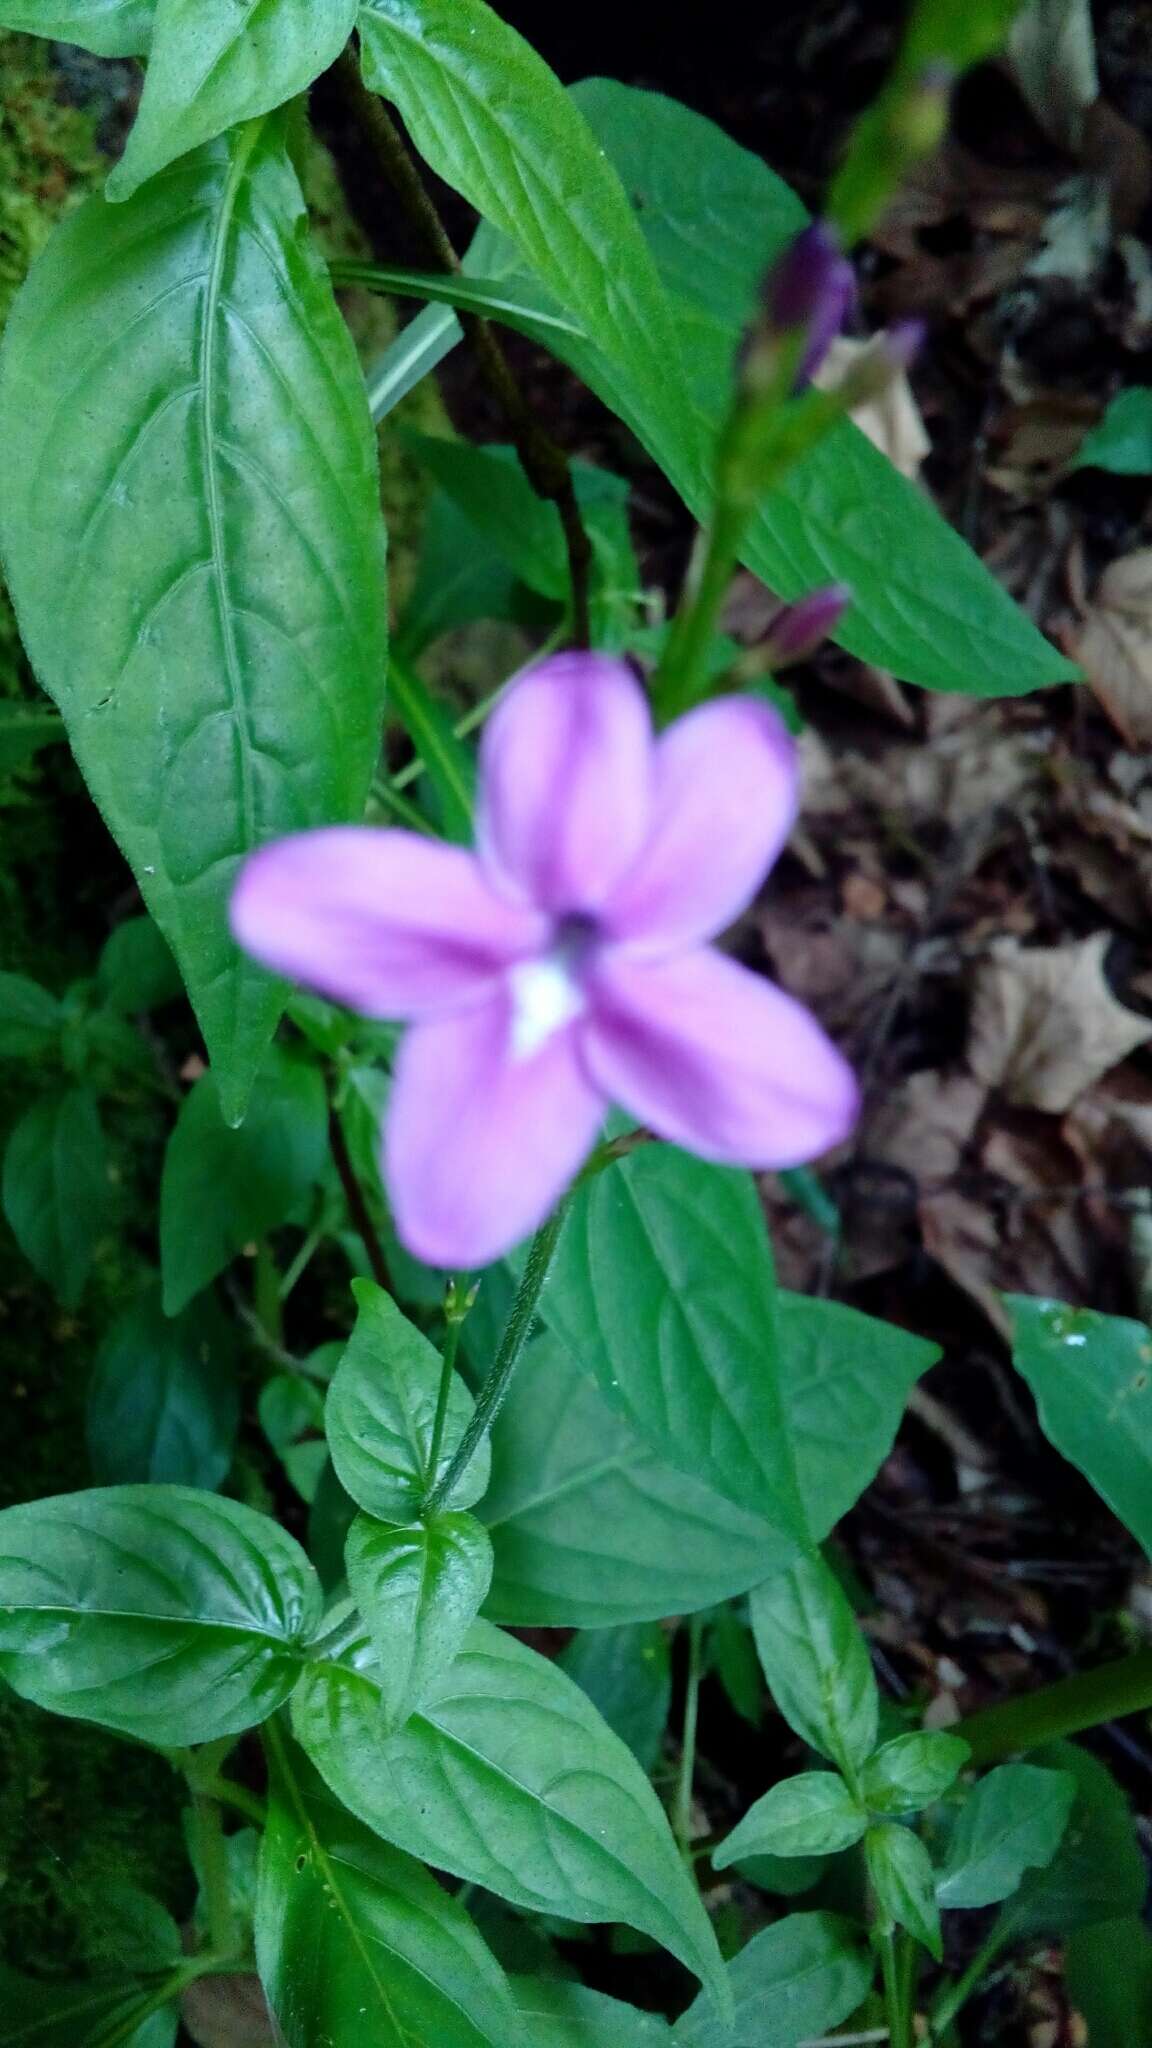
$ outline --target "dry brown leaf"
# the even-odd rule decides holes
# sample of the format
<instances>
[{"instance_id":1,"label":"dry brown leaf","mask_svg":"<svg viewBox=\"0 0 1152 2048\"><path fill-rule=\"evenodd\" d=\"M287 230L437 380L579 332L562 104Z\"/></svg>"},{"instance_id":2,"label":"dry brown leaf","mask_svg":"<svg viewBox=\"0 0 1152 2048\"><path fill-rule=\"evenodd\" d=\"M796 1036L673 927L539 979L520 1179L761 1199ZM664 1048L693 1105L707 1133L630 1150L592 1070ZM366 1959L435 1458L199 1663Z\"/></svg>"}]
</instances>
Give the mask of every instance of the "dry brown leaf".
<instances>
[{"instance_id":1,"label":"dry brown leaf","mask_svg":"<svg viewBox=\"0 0 1152 2048\"><path fill-rule=\"evenodd\" d=\"M1114 562L1101 578L1075 642L1074 651L1099 702L1128 745L1135 750L1152 744L1152 548L1143 548Z\"/></svg>"},{"instance_id":2,"label":"dry brown leaf","mask_svg":"<svg viewBox=\"0 0 1152 2048\"><path fill-rule=\"evenodd\" d=\"M891 380L880 396L856 408L850 415L858 427L905 477L915 480L932 445L906 376L902 374ZM873 352L874 343L839 336L832 345L812 379L821 389L835 389L862 355Z\"/></svg>"},{"instance_id":3,"label":"dry brown leaf","mask_svg":"<svg viewBox=\"0 0 1152 2048\"><path fill-rule=\"evenodd\" d=\"M968 1050L969 1065L985 1086L998 1087L1011 1103L1063 1113L1082 1092L1152 1036L1152 1022L1118 1003L1105 978L1102 965L1111 935L1102 931L1085 940L1055 947L1023 950L1013 938L999 941L977 973Z\"/></svg>"}]
</instances>

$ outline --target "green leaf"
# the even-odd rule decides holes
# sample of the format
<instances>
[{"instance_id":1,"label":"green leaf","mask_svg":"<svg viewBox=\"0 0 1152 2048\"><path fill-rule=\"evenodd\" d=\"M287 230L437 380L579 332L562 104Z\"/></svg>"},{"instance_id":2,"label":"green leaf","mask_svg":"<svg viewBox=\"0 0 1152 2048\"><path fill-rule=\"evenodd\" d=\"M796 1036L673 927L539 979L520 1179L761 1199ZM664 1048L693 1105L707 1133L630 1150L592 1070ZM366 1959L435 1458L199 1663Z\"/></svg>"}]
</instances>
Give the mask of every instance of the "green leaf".
<instances>
[{"instance_id":1,"label":"green leaf","mask_svg":"<svg viewBox=\"0 0 1152 2048\"><path fill-rule=\"evenodd\" d=\"M671 2048L671 2032L663 2019L622 2003L578 1983L561 1980L522 1977L511 1980L519 2016L528 2026L527 2040L533 2048L661 2048Z\"/></svg>"},{"instance_id":2,"label":"green leaf","mask_svg":"<svg viewBox=\"0 0 1152 2048\"><path fill-rule=\"evenodd\" d=\"M97 987L107 1003L120 1014L135 1015L161 1007L183 994L183 984L170 949L153 920L145 915L127 919L111 934L102 951L97 972Z\"/></svg>"},{"instance_id":3,"label":"green leaf","mask_svg":"<svg viewBox=\"0 0 1152 2048\"><path fill-rule=\"evenodd\" d=\"M0 1057L34 1058L48 1051L59 1038L63 1014L61 1005L51 993L24 976L0 972Z\"/></svg>"},{"instance_id":4,"label":"green leaf","mask_svg":"<svg viewBox=\"0 0 1152 2048\"><path fill-rule=\"evenodd\" d=\"M1027 1869L1050 1864L1067 1827L1076 1791L1075 1781L1065 1772L1015 1762L995 1768L977 1784L961 1808L937 1882L937 1897L941 1907L976 1908L997 1903L1016 1891Z\"/></svg>"},{"instance_id":5,"label":"green leaf","mask_svg":"<svg viewBox=\"0 0 1152 2048\"><path fill-rule=\"evenodd\" d=\"M102 57L123 57L147 53L150 43L157 0L0 0L0 27L74 43Z\"/></svg>"},{"instance_id":6,"label":"green leaf","mask_svg":"<svg viewBox=\"0 0 1152 2048\"><path fill-rule=\"evenodd\" d=\"M206 1742L254 1725L284 1703L297 1679L302 1646L319 1620L320 1587L301 1549L276 1523L237 1503L177 1486L129 1486L54 1497L0 1512L0 1672L20 1695L52 1711L99 1723L164 1748Z\"/></svg>"},{"instance_id":7,"label":"green leaf","mask_svg":"<svg viewBox=\"0 0 1152 2048\"><path fill-rule=\"evenodd\" d=\"M153 2003L153 1993L125 1978L74 1983L46 1982L25 1978L0 1962L0 2011L3 2015L3 2048L116 2048L116 2044L133 2042L138 2017Z\"/></svg>"},{"instance_id":8,"label":"green leaf","mask_svg":"<svg viewBox=\"0 0 1152 2048\"><path fill-rule=\"evenodd\" d=\"M268 114L304 91L336 59L351 34L358 0L264 0L237 8L234 0L158 0L143 95L123 156L109 174L106 190L111 201L126 201L144 183L178 159L253 117Z\"/></svg>"},{"instance_id":9,"label":"green leaf","mask_svg":"<svg viewBox=\"0 0 1152 2048\"><path fill-rule=\"evenodd\" d=\"M845 1596L829 1568L819 1558L802 1559L756 1588L751 1597L751 1617L759 1656L778 1710L803 1740L838 1766L850 1778L859 1771L875 1747L878 1717L878 1693L866 1644Z\"/></svg>"},{"instance_id":10,"label":"green leaf","mask_svg":"<svg viewBox=\"0 0 1152 2048\"><path fill-rule=\"evenodd\" d=\"M679 342L669 304L624 189L575 102L537 53L482 0L362 0L358 23L366 83L396 103L420 155L517 247L522 261L610 358L635 416L681 439L694 435Z\"/></svg>"},{"instance_id":11,"label":"green leaf","mask_svg":"<svg viewBox=\"0 0 1152 2048\"><path fill-rule=\"evenodd\" d=\"M356 1326L332 1381L327 1400L326 1423L333 1464L344 1488L368 1514L385 1523L406 1527L416 1519L426 1493L446 1469L470 1419L474 1406L463 1380L454 1374L447 1406L447 1419L435 1475L427 1471L442 1368L439 1353L381 1289L370 1281L352 1282L358 1309ZM488 1478L489 1452L483 1444L458 1482L448 1507L467 1508L483 1494Z\"/></svg>"},{"instance_id":12,"label":"green leaf","mask_svg":"<svg viewBox=\"0 0 1152 2048\"><path fill-rule=\"evenodd\" d=\"M1136 386L1122 392L1112 399L1100 421L1085 437L1072 464L1072 468L1097 467L1115 474L1136 475L1152 474L1152 387Z\"/></svg>"},{"instance_id":13,"label":"green leaf","mask_svg":"<svg viewBox=\"0 0 1152 2048\"><path fill-rule=\"evenodd\" d=\"M274 1733L271 1796L260 1864L256 1941L258 1968L285 2048L326 2048L332 2043L371 2042L373 2048L515 2048L520 2033L508 1985L465 1912L418 1862L382 1842L341 1807L305 1760Z\"/></svg>"},{"instance_id":14,"label":"green leaf","mask_svg":"<svg viewBox=\"0 0 1152 2048\"><path fill-rule=\"evenodd\" d=\"M37 709L20 704L0 703L0 775L7 776L25 769L45 746L61 742L65 736L63 722L55 711Z\"/></svg>"},{"instance_id":15,"label":"green leaf","mask_svg":"<svg viewBox=\"0 0 1152 2048\"><path fill-rule=\"evenodd\" d=\"M470 1515L460 1512L437 1514L408 1528L392 1529L363 1514L352 1524L345 1551L350 1590L376 1650L381 1692L381 1734L390 1734L402 1726L416 1709L440 1692L488 1590L492 1572L492 1547L485 1528Z\"/></svg>"},{"instance_id":16,"label":"green leaf","mask_svg":"<svg viewBox=\"0 0 1152 2048\"><path fill-rule=\"evenodd\" d=\"M661 1455L715 1491L801 1540L805 1532L783 1411L771 1252L755 1185L746 1173L710 1165L663 1145L642 1147L591 1180L577 1197L564 1230L542 1306L543 1318L597 1376L603 1389Z\"/></svg>"},{"instance_id":17,"label":"green leaf","mask_svg":"<svg viewBox=\"0 0 1152 2048\"><path fill-rule=\"evenodd\" d=\"M491 540L481 541L474 526L452 499L439 489L429 498L416 577L397 629L394 649L407 662L414 662L440 635L477 621L507 619L513 615L518 585L502 554Z\"/></svg>"},{"instance_id":18,"label":"green leaf","mask_svg":"<svg viewBox=\"0 0 1152 2048\"><path fill-rule=\"evenodd\" d=\"M644 1769L650 1771L658 1760L668 1719L671 1691L669 1639L657 1621L615 1627L579 1630L558 1657L557 1663L585 1692L614 1733L627 1745Z\"/></svg>"},{"instance_id":19,"label":"green leaf","mask_svg":"<svg viewBox=\"0 0 1152 2048\"><path fill-rule=\"evenodd\" d=\"M936 1802L949 1790L971 1755L965 1740L941 1731L916 1731L889 1740L868 1759L861 1774L860 1795L864 1804L874 1812L890 1816L918 1811Z\"/></svg>"},{"instance_id":20,"label":"green leaf","mask_svg":"<svg viewBox=\"0 0 1152 2048\"><path fill-rule=\"evenodd\" d=\"M454 1666L443 1692L387 1741L379 1735L383 1684L367 1642L354 1643L338 1662L309 1667L292 1702L296 1735L337 1796L385 1839L465 1880L489 1888L515 1905L580 1921L621 1920L654 1937L705 1979L716 1980L719 1960L708 1919L679 1859L662 1810L637 1763L570 1679L526 1645L479 1621Z\"/></svg>"},{"instance_id":21,"label":"green leaf","mask_svg":"<svg viewBox=\"0 0 1152 2048\"><path fill-rule=\"evenodd\" d=\"M99 1242L111 1220L112 1192L106 1149L96 1101L88 1088L77 1088L39 1102L26 1112L9 1135L3 1166L2 1195L4 1213L25 1256L41 1276L49 1282L66 1308L74 1307L81 1297Z\"/></svg>"},{"instance_id":22,"label":"green leaf","mask_svg":"<svg viewBox=\"0 0 1152 2048\"><path fill-rule=\"evenodd\" d=\"M324 1400L320 1389L297 1373L273 1375L261 1389L257 1405L261 1427L283 1465L290 1482L303 1499L310 1504L314 1501L328 1454L324 1436Z\"/></svg>"},{"instance_id":23,"label":"green leaf","mask_svg":"<svg viewBox=\"0 0 1152 2048\"><path fill-rule=\"evenodd\" d=\"M1145 1323L1025 1296L1008 1296L1013 1322L1013 1363L1027 1381L1037 1401L1041 1426L1059 1451L1083 1473L1147 1551L1152 1552L1152 1332Z\"/></svg>"},{"instance_id":24,"label":"green leaf","mask_svg":"<svg viewBox=\"0 0 1152 2048\"><path fill-rule=\"evenodd\" d=\"M144 1975L159 1973L183 1959L181 1932L163 1904L134 1885L102 1877L100 1884L84 1892L82 1935L85 1959L96 1974L126 1971Z\"/></svg>"},{"instance_id":25,"label":"green leaf","mask_svg":"<svg viewBox=\"0 0 1152 2048\"><path fill-rule=\"evenodd\" d=\"M911 1828L887 1821L870 1827L864 1840L869 1879L882 1916L911 1933L939 1962L942 1957L942 1938L935 1894L935 1875L927 1849Z\"/></svg>"},{"instance_id":26,"label":"green leaf","mask_svg":"<svg viewBox=\"0 0 1152 2048\"><path fill-rule=\"evenodd\" d=\"M97 1483L171 1482L208 1490L219 1486L228 1470L240 1414L232 1328L209 1296L194 1303L175 1320L164 1315L159 1287L151 1287L122 1311L102 1341L88 1395L87 1440L92 1473Z\"/></svg>"},{"instance_id":27,"label":"green leaf","mask_svg":"<svg viewBox=\"0 0 1152 2048\"><path fill-rule=\"evenodd\" d=\"M385 674L383 543L375 443L355 351L307 233L303 201L277 117L196 152L121 207L94 197L57 228L16 302L0 350L0 439L6 451L0 545L25 644L40 680L61 708L80 768L182 969L217 1072L225 1117L237 1120L281 1006L282 986L241 956L229 933L226 908L239 864L252 847L290 831L361 817L377 758Z\"/></svg>"},{"instance_id":28,"label":"green leaf","mask_svg":"<svg viewBox=\"0 0 1152 2048\"><path fill-rule=\"evenodd\" d=\"M486 1612L512 1626L552 1625L593 1628L699 1610L753 1586L794 1554L795 1546L776 1529L657 1456L602 1393L582 1363L549 1329L532 1338L515 1383L492 1433L492 1481L481 1510L493 1540L496 1570Z\"/></svg>"},{"instance_id":29,"label":"green leaf","mask_svg":"<svg viewBox=\"0 0 1152 2048\"><path fill-rule=\"evenodd\" d=\"M797 2042L823 2037L852 2014L865 1998L872 1980L872 1965L857 1926L834 1913L794 1913L756 1934L726 1967L735 2009L734 2025L707 1992L682 2016L673 2031L678 2048L796 2048Z\"/></svg>"},{"instance_id":30,"label":"green leaf","mask_svg":"<svg viewBox=\"0 0 1152 2048\"><path fill-rule=\"evenodd\" d=\"M710 1619L707 1640L708 1667L714 1669L734 1710L753 1727L759 1727L764 1703L764 1690L761 1670L751 1629L744 1617L731 1604L720 1607Z\"/></svg>"},{"instance_id":31,"label":"green leaf","mask_svg":"<svg viewBox=\"0 0 1152 2048\"><path fill-rule=\"evenodd\" d=\"M843 1305L780 1290L777 1296L777 1340L780 1353L787 1426L810 1536L820 1542L852 1506L891 1450L913 1384L940 1356L939 1346Z\"/></svg>"},{"instance_id":32,"label":"green leaf","mask_svg":"<svg viewBox=\"0 0 1152 2048\"><path fill-rule=\"evenodd\" d=\"M1087 2025L1087 2037L1092 2048L1130 2048L1152 2038L1152 1934L1136 1916L1080 1929L1065 1946L1064 1973L1070 2001Z\"/></svg>"},{"instance_id":33,"label":"green leaf","mask_svg":"<svg viewBox=\"0 0 1152 2048\"><path fill-rule=\"evenodd\" d=\"M391 708L404 727L423 761L434 796L439 821L445 836L458 842L471 843L476 774L474 756L457 736L445 708L430 691L416 671L394 655L389 664Z\"/></svg>"},{"instance_id":34,"label":"green leaf","mask_svg":"<svg viewBox=\"0 0 1152 2048\"><path fill-rule=\"evenodd\" d=\"M225 1121L214 1071L204 1073L184 1100L165 1155L160 1202L160 1243L166 1312L174 1315L223 1271L242 1250L284 1222L321 1177L327 1157L327 1104L322 1074L315 1065L275 1045L257 1075L244 1122L233 1129Z\"/></svg>"},{"instance_id":35,"label":"green leaf","mask_svg":"<svg viewBox=\"0 0 1152 2048\"><path fill-rule=\"evenodd\" d=\"M994 1928L1001 1947L1039 1937L1059 1939L1084 1927L1142 1912L1148 1889L1148 1873L1137 1838L1128 1801L1104 1765L1073 1743L1055 1743L1035 1754L1056 1773L1071 1775L1076 1787L1072 1812L1055 1854L1045 1868L1032 1870L1003 1908Z\"/></svg>"},{"instance_id":36,"label":"green leaf","mask_svg":"<svg viewBox=\"0 0 1152 2048\"><path fill-rule=\"evenodd\" d=\"M800 1774L779 1783L758 1799L711 1858L716 1869L728 1868L743 1857L768 1854L785 1858L836 1853L861 1839L869 1822L867 1812L836 1773L820 1771Z\"/></svg>"}]
</instances>

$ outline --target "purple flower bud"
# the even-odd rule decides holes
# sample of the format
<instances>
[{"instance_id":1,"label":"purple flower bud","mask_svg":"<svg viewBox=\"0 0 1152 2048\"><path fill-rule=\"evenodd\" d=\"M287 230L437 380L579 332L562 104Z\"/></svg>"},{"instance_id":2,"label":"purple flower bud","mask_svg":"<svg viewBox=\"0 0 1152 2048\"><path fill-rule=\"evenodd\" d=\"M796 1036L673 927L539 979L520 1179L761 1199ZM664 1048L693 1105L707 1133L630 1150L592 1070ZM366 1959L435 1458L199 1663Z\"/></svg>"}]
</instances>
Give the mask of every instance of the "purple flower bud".
<instances>
[{"instance_id":1,"label":"purple flower bud","mask_svg":"<svg viewBox=\"0 0 1152 2048\"><path fill-rule=\"evenodd\" d=\"M852 600L852 590L844 584L833 584L818 589L781 611L772 622L761 653L772 668L779 668L805 659L832 634Z\"/></svg>"},{"instance_id":2,"label":"purple flower bud","mask_svg":"<svg viewBox=\"0 0 1152 2048\"><path fill-rule=\"evenodd\" d=\"M855 275L832 230L816 221L798 234L770 273L764 291L765 310L770 327L778 333L806 332L807 344L798 374L798 382L810 380L842 326L855 300Z\"/></svg>"}]
</instances>

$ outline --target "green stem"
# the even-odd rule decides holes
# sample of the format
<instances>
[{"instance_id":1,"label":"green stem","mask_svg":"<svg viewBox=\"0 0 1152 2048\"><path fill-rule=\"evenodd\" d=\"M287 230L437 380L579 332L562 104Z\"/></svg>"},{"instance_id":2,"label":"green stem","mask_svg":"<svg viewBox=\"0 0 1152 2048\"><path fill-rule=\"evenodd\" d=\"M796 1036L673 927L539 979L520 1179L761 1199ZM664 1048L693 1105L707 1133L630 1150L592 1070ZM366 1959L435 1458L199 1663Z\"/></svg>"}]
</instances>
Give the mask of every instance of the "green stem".
<instances>
[{"instance_id":1,"label":"green stem","mask_svg":"<svg viewBox=\"0 0 1152 2048\"><path fill-rule=\"evenodd\" d=\"M283 1319L280 1274L267 1240L261 1239L257 1246L254 1275L254 1307L256 1315L270 1342L278 1347L283 1345Z\"/></svg>"},{"instance_id":2,"label":"green stem","mask_svg":"<svg viewBox=\"0 0 1152 2048\"><path fill-rule=\"evenodd\" d=\"M229 1779L214 1776L204 1787L204 1792L222 1805L230 1807L260 1829L266 1825L267 1813L265 1804L255 1793Z\"/></svg>"},{"instance_id":3,"label":"green stem","mask_svg":"<svg viewBox=\"0 0 1152 2048\"><path fill-rule=\"evenodd\" d=\"M232 1911L227 1853L219 1806L200 1786L194 1784L192 1803L193 1820L200 1862L210 1949L215 1955L226 1956L232 1953L237 1945Z\"/></svg>"},{"instance_id":4,"label":"green stem","mask_svg":"<svg viewBox=\"0 0 1152 2048\"><path fill-rule=\"evenodd\" d=\"M434 1485L440 1462L449 1401L459 1349L464 1317L458 1314L449 1314L442 1352L440 1381L424 1480L426 1488ZM451 1303L456 1297L458 1283L454 1279L449 1283L448 1299Z\"/></svg>"},{"instance_id":5,"label":"green stem","mask_svg":"<svg viewBox=\"0 0 1152 2048\"><path fill-rule=\"evenodd\" d=\"M891 2048L913 2048L911 2016L903 1995L903 1975L897 1955L894 1931L890 1928L876 1930L876 1940L880 1955L885 2006Z\"/></svg>"},{"instance_id":6,"label":"green stem","mask_svg":"<svg viewBox=\"0 0 1152 2048\"><path fill-rule=\"evenodd\" d=\"M1033 1693L992 1706L959 1723L954 1731L970 1745L973 1764L984 1765L1107 1722L1152 1709L1152 1648L1054 1683Z\"/></svg>"},{"instance_id":7,"label":"green stem","mask_svg":"<svg viewBox=\"0 0 1152 2048\"><path fill-rule=\"evenodd\" d=\"M979 1986L1009 1938L995 1927L959 1978L943 1987L932 2008L930 2017L931 2039L935 2042L941 2040L963 2007Z\"/></svg>"},{"instance_id":8,"label":"green stem","mask_svg":"<svg viewBox=\"0 0 1152 2048\"><path fill-rule=\"evenodd\" d=\"M703 694L709 649L719 627L720 616L738 561L748 515L746 508L719 500L713 521L694 553L684 600L676 616L654 687L655 702L666 723L691 706Z\"/></svg>"},{"instance_id":9,"label":"green stem","mask_svg":"<svg viewBox=\"0 0 1152 2048\"><path fill-rule=\"evenodd\" d=\"M688 1627L689 1652L681 1751L672 1818L673 1831L682 1856L691 1868L692 1805L695 1774L700 1684L703 1674L704 1617L700 1613L690 1616Z\"/></svg>"},{"instance_id":10,"label":"green stem","mask_svg":"<svg viewBox=\"0 0 1152 2048\"><path fill-rule=\"evenodd\" d=\"M563 1199L532 1240L522 1277L492 1366L478 1394L473 1415L450 1462L426 1496L421 1512L430 1515L445 1504L501 1409L533 1325L539 1299L552 1262L568 1206L568 1197Z\"/></svg>"},{"instance_id":11,"label":"green stem","mask_svg":"<svg viewBox=\"0 0 1152 2048\"><path fill-rule=\"evenodd\" d=\"M381 806L388 810L410 829L424 836L435 838L440 837L431 821L407 797L400 793L395 784L381 779L375 779L372 785L372 795Z\"/></svg>"},{"instance_id":12,"label":"green stem","mask_svg":"<svg viewBox=\"0 0 1152 2048\"><path fill-rule=\"evenodd\" d=\"M372 1277L385 1292L391 1292L387 1260L349 1150L331 1078L329 1084L329 1140L331 1153L352 1222L360 1237Z\"/></svg>"}]
</instances>

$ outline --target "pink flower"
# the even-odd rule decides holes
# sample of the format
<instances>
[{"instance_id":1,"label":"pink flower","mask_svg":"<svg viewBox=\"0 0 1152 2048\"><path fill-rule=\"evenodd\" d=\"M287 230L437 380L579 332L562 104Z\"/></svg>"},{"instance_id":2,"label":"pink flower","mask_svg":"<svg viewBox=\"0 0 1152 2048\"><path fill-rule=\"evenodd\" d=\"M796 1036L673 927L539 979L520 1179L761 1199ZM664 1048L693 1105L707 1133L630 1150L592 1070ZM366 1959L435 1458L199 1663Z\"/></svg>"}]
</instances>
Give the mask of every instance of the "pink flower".
<instances>
[{"instance_id":1,"label":"pink flower","mask_svg":"<svg viewBox=\"0 0 1152 2048\"><path fill-rule=\"evenodd\" d=\"M401 1240L427 1264L464 1269L488 1264L539 1225L584 1162L613 1101L664 1138L715 1161L776 1168L807 1161L844 1137L854 1119L857 1097L851 1072L809 1013L781 990L702 943L734 920L781 849L796 810L797 772L793 745L775 711L751 697L720 697L690 712L654 739L645 693L622 661L584 653L556 656L523 673L499 704L483 734L476 852L399 831L344 827L291 836L256 853L244 867L231 904L237 939L264 963L371 1017L413 1020L400 1048L385 1136L385 1175Z\"/></svg>"}]
</instances>

